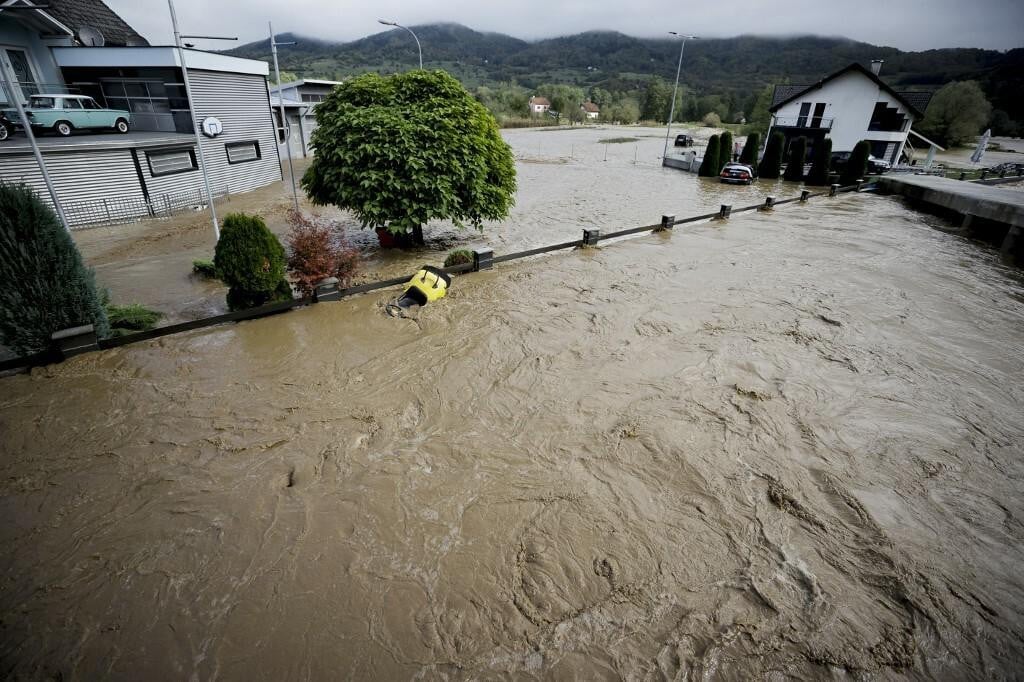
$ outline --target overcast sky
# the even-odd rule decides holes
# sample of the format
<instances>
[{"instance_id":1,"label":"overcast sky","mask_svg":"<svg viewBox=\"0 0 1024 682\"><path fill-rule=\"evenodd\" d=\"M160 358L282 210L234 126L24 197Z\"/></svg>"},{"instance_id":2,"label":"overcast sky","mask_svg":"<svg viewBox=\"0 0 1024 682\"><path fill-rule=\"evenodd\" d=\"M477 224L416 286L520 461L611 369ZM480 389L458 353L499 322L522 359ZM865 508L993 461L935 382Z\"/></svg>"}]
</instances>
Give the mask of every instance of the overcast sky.
<instances>
[{"instance_id":1,"label":"overcast sky","mask_svg":"<svg viewBox=\"0 0 1024 682\"><path fill-rule=\"evenodd\" d=\"M675 0L514 0L501 2L473 0L362 0L175 0L183 33L239 36L243 43L267 37L267 21L273 21L276 32L291 32L337 41L353 40L385 29L375 22L380 17L409 25L445 21L457 22L481 31L497 31L529 40L604 28L642 37L663 36L668 29L710 37L726 37L747 33L766 35L804 34L841 35L866 42L913 51L943 47L980 47L1004 50L1024 46L1024 0L743 0L739 2ZM166 0L107 0L109 5L155 45L172 43ZM197 46L224 50L231 44L197 41Z\"/></svg>"}]
</instances>

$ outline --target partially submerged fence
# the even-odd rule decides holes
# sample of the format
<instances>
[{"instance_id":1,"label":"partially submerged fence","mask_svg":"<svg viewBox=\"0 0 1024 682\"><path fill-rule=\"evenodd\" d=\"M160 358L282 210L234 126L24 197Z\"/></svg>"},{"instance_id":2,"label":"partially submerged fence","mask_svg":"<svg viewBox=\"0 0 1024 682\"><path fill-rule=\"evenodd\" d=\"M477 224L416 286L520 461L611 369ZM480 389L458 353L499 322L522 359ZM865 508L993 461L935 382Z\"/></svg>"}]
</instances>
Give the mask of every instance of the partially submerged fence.
<instances>
[{"instance_id":1,"label":"partially submerged fence","mask_svg":"<svg viewBox=\"0 0 1024 682\"><path fill-rule=\"evenodd\" d=\"M62 206L72 229L79 229L116 224L150 218L165 218L175 214L191 210L200 210L206 207L207 201L205 191L197 189L182 192L154 194L147 197L139 196L116 197L77 201L63 202ZM228 195L228 188L224 187L219 190L214 190L214 199Z\"/></svg>"},{"instance_id":2,"label":"partially submerged fence","mask_svg":"<svg viewBox=\"0 0 1024 682\"><path fill-rule=\"evenodd\" d=\"M410 275L341 288L334 284L321 284L312 295L201 319L166 326L122 336L103 339L97 338L91 325L55 332L51 349L29 356L0 361L0 373L53 363L81 353L117 347L230 322L236 322L270 316L321 302L335 301L356 295L403 285L409 281ZM844 188L834 184L826 191L814 192L804 189L799 196L781 200L769 195L760 203L734 208L729 204L723 204L718 211L679 219L666 214L658 223L604 233L596 229L583 229L582 238L497 256L489 249L475 249L473 262L444 268L444 273L455 274L488 270L498 264L562 250L596 246L601 242L649 232L660 232L670 230L677 226L718 219L723 220L740 213L770 209L794 202L804 203L813 198L871 189L874 187L862 181Z\"/></svg>"}]
</instances>

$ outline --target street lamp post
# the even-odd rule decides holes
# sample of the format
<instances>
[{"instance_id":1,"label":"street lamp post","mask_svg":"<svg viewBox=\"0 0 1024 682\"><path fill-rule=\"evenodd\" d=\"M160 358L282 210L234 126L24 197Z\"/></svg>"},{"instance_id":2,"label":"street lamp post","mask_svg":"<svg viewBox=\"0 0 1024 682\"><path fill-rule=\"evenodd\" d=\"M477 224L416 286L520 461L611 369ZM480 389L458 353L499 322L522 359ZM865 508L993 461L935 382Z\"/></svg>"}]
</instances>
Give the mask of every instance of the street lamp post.
<instances>
[{"instance_id":1,"label":"street lamp post","mask_svg":"<svg viewBox=\"0 0 1024 682\"><path fill-rule=\"evenodd\" d=\"M679 36L681 39L681 45L674 88L671 102L663 154L663 159L667 156L667 152L671 130L671 127L674 116L674 110L679 81L682 60L686 39L696 39L698 36L690 35L682 35L673 31L669 31L671 35Z\"/></svg>"},{"instance_id":2,"label":"street lamp post","mask_svg":"<svg viewBox=\"0 0 1024 682\"><path fill-rule=\"evenodd\" d=\"M294 206L297 213L300 211L290 141L290 137L283 98L282 86L278 62L277 45L294 45L296 42L277 42L272 27L272 23L268 22L275 75L278 88L278 98L282 129L285 139L287 159L293 193Z\"/></svg>"},{"instance_id":3,"label":"street lamp post","mask_svg":"<svg viewBox=\"0 0 1024 682\"><path fill-rule=\"evenodd\" d=\"M419 69L422 70L423 66L422 51L420 43L415 33L409 28L395 22L378 19L379 24L401 28L409 32L413 37L417 46L419 57Z\"/></svg>"},{"instance_id":4,"label":"street lamp post","mask_svg":"<svg viewBox=\"0 0 1024 682\"><path fill-rule=\"evenodd\" d=\"M186 62L182 38L225 40L237 40L237 37L200 36L182 35L179 30L173 0L168 0L175 42L179 59L196 141L197 153L197 164L202 175L216 240L219 240L219 226L210 183L205 162L203 158L202 138L196 118L196 113L193 109L194 104Z\"/></svg>"}]
</instances>

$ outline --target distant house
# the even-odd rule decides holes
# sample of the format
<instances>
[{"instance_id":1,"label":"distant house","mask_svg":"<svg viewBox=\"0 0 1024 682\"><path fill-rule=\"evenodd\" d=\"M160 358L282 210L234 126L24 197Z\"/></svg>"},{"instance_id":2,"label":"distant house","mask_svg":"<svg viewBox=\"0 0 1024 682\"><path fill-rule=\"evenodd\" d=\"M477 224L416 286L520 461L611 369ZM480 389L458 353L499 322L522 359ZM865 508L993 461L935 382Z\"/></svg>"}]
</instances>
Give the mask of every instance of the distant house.
<instances>
[{"instance_id":1,"label":"distant house","mask_svg":"<svg viewBox=\"0 0 1024 682\"><path fill-rule=\"evenodd\" d=\"M794 138L804 137L808 140L809 152L817 141L830 137L833 151L851 151L859 140L869 140L872 155L896 165L902 153L912 124L921 119L932 93L897 91L879 78L882 61L875 60L870 70L858 63L854 63L810 85L776 85L770 110L772 115L769 133L780 132L785 136L787 151Z\"/></svg>"},{"instance_id":2,"label":"distant house","mask_svg":"<svg viewBox=\"0 0 1024 682\"><path fill-rule=\"evenodd\" d=\"M599 107L595 104L589 101L581 104L580 108L586 119L595 119L599 117L600 113Z\"/></svg>"},{"instance_id":3,"label":"distant house","mask_svg":"<svg viewBox=\"0 0 1024 682\"><path fill-rule=\"evenodd\" d=\"M548 111L551 105L549 100L543 97L534 96L530 98L528 104L529 110L531 114L542 114Z\"/></svg>"},{"instance_id":4,"label":"distant house","mask_svg":"<svg viewBox=\"0 0 1024 682\"><path fill-rule=\"evenodd\" d=\"M294 159L309 156L312 152L309 147L310 136L316 128L315 109L340 81L304 79L284 83L280 86L274 85L269 88L274 118L278 133L279 151L283 157L288 153L285 143L286 135L290 135L291 152ZM284 104L287 125L281 123L279 102Z\"/></svg>"}]
</instances>

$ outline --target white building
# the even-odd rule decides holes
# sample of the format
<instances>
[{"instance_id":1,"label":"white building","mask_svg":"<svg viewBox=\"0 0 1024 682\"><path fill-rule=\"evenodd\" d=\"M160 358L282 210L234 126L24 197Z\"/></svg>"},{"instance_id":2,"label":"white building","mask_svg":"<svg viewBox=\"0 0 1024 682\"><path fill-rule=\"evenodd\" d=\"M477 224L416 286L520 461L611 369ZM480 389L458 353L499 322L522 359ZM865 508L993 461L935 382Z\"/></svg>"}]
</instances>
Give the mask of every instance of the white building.
<instances>
[{"instance_id":1,"label":"white building","mask_svg":"<svg viewBox=\"0 0 1024 682\"><path fill-rule=\"evenodd\" d=\"M309 144L311 133L316 129L315 108L341 81L305 79L297 81L286 82L279 86L270 86L271 103L278 132L279 151L282 156L286 155L285 135L288 134L293 158L303 158L312 154ZM280 117L279 101L284 104L287 125L283 126Z\"/></svg>"},{"instance_id":2,"label":"white building","mask_svg":"<svg viewBox=\"0 0 1024 682\"><path fill-rule=\"evenodd\" d=\"M598 106L592 102L588 102L581 103L580 109L585 118L590 120L597 119L600 114L600 110Z\"/></svg>"},{"instance_id":3,"label":"white building","mask_svg":"<svg viewBox=\"0 0 1024 682\"><path fill-rule=\"evenodd\" d=\"M923 117L932 93L922 92L898 92L878 77L882 61L873 61L871 71L856 62L811 85L776 85L770 112L772 116L768 135L779 132L785 136L787 153L792 141L799 137L807 138L809 156L816 141L830 137L834 152L849 151L862 139L870 142L872 155L895 165L900 159L912 124Z\"/></svg>"},{"instance_id":4,"label":"white building","mask_svg":"<svg viewBox=\"0 0 1024 682\"><path fill-rule=\"evenodd\" d=\"M528 104L530 113L535 115L538 114L542 114L548 111L551 105L549 100L543 97L534 96L530 98Z\"/></svg>"}]
</instances>

